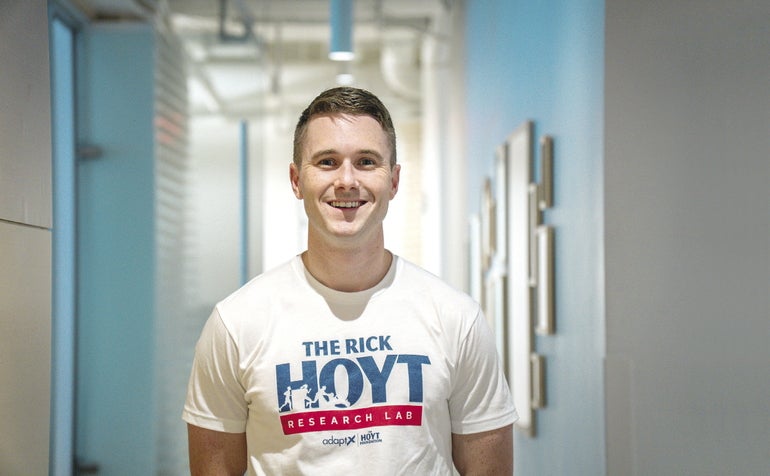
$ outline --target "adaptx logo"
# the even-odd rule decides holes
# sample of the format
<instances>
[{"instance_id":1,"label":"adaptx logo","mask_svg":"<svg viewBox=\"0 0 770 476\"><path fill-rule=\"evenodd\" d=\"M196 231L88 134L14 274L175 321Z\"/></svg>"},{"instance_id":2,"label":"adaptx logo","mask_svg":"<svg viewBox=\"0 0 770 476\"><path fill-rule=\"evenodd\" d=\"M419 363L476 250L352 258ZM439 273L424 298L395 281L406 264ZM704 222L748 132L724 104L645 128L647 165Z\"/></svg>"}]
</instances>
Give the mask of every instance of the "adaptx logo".
<instances>
[{"instance_id":1,"label":"adaptx logo","mask_svg":"<svg viewBox=\"0 0 770 476\"><path fill-rule=\"evenodd\" d=\"M321 440L323 445L332 446L338 446L338 447L354 445L356 444L356 434L351 436L343 436L342 438L332 437Z\"/></svg>"}]
</instances>

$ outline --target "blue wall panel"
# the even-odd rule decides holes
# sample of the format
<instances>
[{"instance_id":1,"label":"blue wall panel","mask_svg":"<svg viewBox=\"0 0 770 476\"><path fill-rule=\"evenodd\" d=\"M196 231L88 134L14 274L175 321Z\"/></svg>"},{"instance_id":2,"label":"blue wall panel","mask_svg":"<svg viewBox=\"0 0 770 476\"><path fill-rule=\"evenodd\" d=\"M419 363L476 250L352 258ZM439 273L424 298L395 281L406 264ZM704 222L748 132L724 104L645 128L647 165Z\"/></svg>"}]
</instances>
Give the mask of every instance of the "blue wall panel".
<instances>
[{"instance_id":1,"label":"blue wall panel","mask_svg":"<svg viewBox=\"0 0 770 476\"><path fill-rule=\"evenodd\" d=\"M82 161L79 166L79 236L78 251L79 280L77 418L77 455L83 462L100 464L102 475L155 475L154 383L153 360L154 336L154 126L154 33L148 25L112 25L91 27L84 33L80 91L82 103L79 117L81 141L101 147L104 153L99 158Z\"/></svg>"},{"instance_id":2,"label":"blue wall panel","mask_svg":"<svg viewBox=\"0 0 770 476\"><path fill-rule=\"evenodd\" d=\"M554 137L555 156L554 207L545 212L545 222L555 227L556 299L556 335L536 338L533 349L546 357L547 407L537 412L537 436L531 437L517 431L515 437L515 463L517 476L560 474L595 476L605 473L603 364L604 350L604 301L602 255L603 211L602 207L604 2L600 0L562 1L495 1L467 2L466 65L468 146L471 210L478 210L481 184L485 175L492 175L494 150L524 120L534 121L536 138L548 133Z\"/></svg>"}]
</instances>

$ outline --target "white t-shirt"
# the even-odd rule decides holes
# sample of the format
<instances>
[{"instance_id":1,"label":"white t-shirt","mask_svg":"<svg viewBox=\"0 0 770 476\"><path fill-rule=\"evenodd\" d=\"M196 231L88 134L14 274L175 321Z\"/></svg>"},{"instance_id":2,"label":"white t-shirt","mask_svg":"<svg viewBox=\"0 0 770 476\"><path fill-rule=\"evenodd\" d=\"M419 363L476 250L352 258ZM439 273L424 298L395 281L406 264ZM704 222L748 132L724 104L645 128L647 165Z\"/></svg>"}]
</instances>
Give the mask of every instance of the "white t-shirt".
<instances>
[{"instance_id":1,"label":"white t-shirt","mask_svg":"<svg viewBox=\"0 0 770 476\"><path fill-rule=\"evenodd\" d=\"M206 324L198 343L182 419L190 424L217 431L247 434L250 475L347 474L364 471L369 475L443 475L452 473L451 433L466 434L501 428L518 419L495 347L495 341L477 303L417 266L395 256L389 274L373 289L349 294L326 288L308 274L299 256L285 264L257 277L218 304Z\"/></svg>"}]
</instances>

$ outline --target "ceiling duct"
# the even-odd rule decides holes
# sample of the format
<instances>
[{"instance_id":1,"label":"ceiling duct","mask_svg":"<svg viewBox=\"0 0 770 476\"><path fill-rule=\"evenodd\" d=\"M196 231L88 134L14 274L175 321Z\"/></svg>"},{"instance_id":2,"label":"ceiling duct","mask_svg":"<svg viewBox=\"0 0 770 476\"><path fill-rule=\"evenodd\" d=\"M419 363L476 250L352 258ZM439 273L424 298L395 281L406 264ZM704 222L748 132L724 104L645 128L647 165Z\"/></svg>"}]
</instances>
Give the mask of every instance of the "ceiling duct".
<instances>
[{"instance_id":1,"label":"ceiling duct","mask_svg":"<svg viewBox=\"0 0 770 476\"><path fill-rule=\"evenodd\" d=\"M245 42L256 39L252 28L255 20L247 7L242 0L233 0L238 11L241 23L243 26L243 31L238 34L231 33L227 29L228 5L231 0L219 0L219 36L221 41L226 43L239 42Z\"/></svg>"},{"instance_id":2,"label":"ceiling duct","mask_svg":"<svg viewBox=\"0 0 770 476\"><path fill-rule=\"evenodd\" d=\"M380 65L383 78L388 86L393 92L406 99L418 101L420 99L421 71L420 45L418 39L390 39L384 38L380 58Z\"/></svg>"}]
</instances>

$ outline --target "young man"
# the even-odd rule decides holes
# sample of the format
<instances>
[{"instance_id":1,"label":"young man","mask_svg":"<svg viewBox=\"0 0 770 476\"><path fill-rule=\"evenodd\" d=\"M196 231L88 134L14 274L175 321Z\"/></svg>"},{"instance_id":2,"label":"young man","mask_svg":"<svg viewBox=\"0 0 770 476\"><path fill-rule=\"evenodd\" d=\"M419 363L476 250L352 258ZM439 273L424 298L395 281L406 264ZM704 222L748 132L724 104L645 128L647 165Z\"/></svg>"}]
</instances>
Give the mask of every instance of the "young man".
<instances>
[{"instance_id":1,"label":"young man","mask_svg":"<svg viewBox=\"0 0 770 476\"><path fill-rule=\"evenodd\" d=\"M215 306L198 343L183 416L188 425L190 460L192 475L235 474L241 475L348 474L362 471L374 475L451 475L453 464L461 474L510 475L513 467L512 425L517 417L489 330L477 304L430 274L385 250L382 224L399 184L400 167L396 162L395 134L389 113L376 96L362 89L336 88L321 93L302 114L296 127L290 179L296 198L303 200L308 219L308 250L284 265L257 277Z\"/></svg>"}]
</instances>

